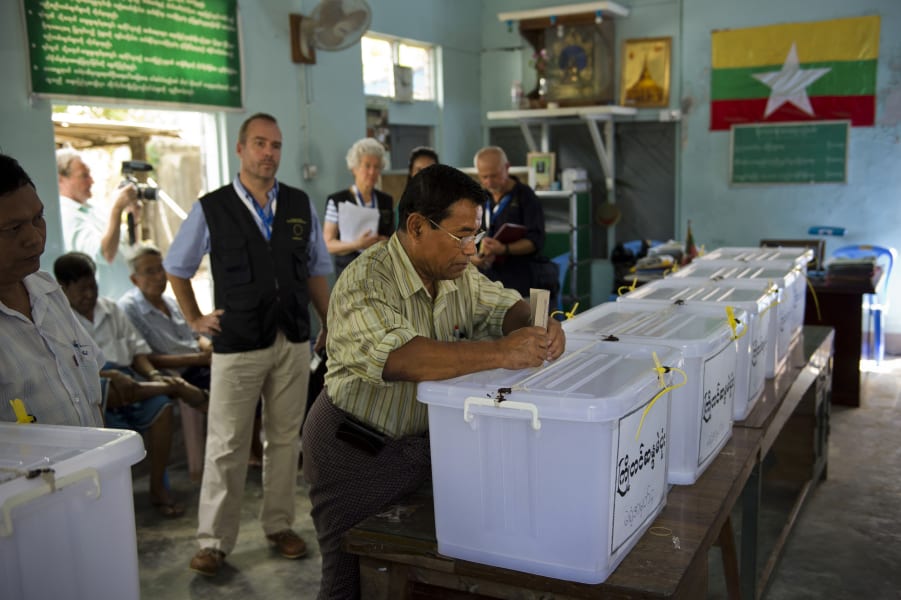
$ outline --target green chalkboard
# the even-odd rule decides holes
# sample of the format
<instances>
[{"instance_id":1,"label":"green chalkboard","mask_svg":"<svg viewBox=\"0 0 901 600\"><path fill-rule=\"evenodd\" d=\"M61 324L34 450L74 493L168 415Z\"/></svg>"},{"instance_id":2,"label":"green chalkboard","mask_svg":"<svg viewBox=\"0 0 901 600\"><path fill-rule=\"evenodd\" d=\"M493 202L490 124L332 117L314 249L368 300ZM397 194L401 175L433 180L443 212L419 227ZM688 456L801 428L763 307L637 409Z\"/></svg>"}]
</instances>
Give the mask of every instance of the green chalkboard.
<instances>
[{"instance_id":1,"label":"green chalkboard","mask_svg":"<svg viewBox=\"0 0 901 600\"><path fill-rule=\"evenodd\" d=\"M91 99L146 102L237 109L242 107L242 78L236 0L22 0L27 34L31 90L34 95L83 101Z\"/></svg>"},{"instance_id":2,"label":"green chalkboard","mask_svg":"<svg viewBox=\"0 0 901 600\"><path fill-rule=\"evenodd\" d=\"M739 185L770 184L846 183L849 121L823 121L817 122L740 125L733 126L731 132L730 183Z\"/></svg>"}]
</instances>

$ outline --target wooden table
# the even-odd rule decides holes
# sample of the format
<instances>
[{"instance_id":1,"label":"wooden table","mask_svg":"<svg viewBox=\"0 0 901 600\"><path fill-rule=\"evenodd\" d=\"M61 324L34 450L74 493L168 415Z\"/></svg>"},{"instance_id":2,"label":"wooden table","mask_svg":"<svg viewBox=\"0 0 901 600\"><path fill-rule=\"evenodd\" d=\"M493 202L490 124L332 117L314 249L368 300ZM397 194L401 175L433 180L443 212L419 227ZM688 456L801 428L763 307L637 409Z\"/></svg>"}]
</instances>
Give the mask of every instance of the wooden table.
<instances>
[{"instance_id":1,"label":"wooden table","mask_svg":"<svg viewBox=\"0 0 901 600\"><path fill-rule=\"evenodd\" d=\"M744 422L735 425L730 441L693 486L672 486L664 508L651 527L603 584L587 585L449 558L438 554L431 489L420 490L391 512L397 518L373 517L362 522L346 535L345 548L360 557L362 594L367 600L417 598L542 598L704 598L707 592L709 548L718 541L724 546L725 569L731 597L738 597L738 571L732 547L731 511L742 498L742 596L754 599L759 585L756 574L758 509L761 498L760 476L762 460L768 450L780 444L779 431L789 425L803 405L806 391L824 367L808 368L807 362L824 361L827 349L831 357L831 330L827 328L805 328L804 340L793 348L791 360L775 380L768 381L762 397Z\"/></svg>"},{"instance_id":2,"label":"wooden table","mask_svg":"<svg viewBox=\"0 0 901 600\"><path fill-rule=\"evenodd\" d=\"M693 486L673 486L668 495L666 506L648 531L602 585L589 585L554 579L450 558L437 554L431 489L423 490L406 500L398 512L404 513L415 507L410 515L395 522L376 517L365 520L346 535L346 549L360 556L362 595L368 600L428 597L465 598L511 598L532 591L553 593L556 598L703 598L707 589L707 557L757 461L761 432L750 428L734 430L731 440ZM456 590L454 596L440 590Z\"/></svg>"},{"instance_id":3,"label":"wooden table","mask_svg":"<svg viewBox=\"0 0 901 600\"><path fill-rule=\"evenodd\" d=\"M833 403L857 407L860 403L860 368L862 337L861 329L862 313L862 301L864 294L874 293L883 272L879 268L871 280L849 281L828 281L823 277L808 276L809 281L816 296L815 300L809 287L807 291L804 323L811 325L828 325L835 329L835 354L832 396ZM816 314L818 303L820 314Z\"/></svg>"},{"instance_id":4,"label":"wooden table","mask_svg":"<svg viewBox=\"0 0 901 600\"><path fill-rule=\"evenodd\" d=\"M786 365L775 378L766 380L764 390L745 420L735 423L734 430L748 428L761 432L760 456L747 483L742 497L741 582L742 598L749 599L760 597L777 563L796 518L816 483L827 476L828 438L830 410L829 392L831 384L834 332L832 328L820 326L805 326L801 336L790 349ZM784 525L761 571L757 563L759 545L758 534L760 509L765 500L762 496L763 479L796 483L799 491ZM771 451L775 456L774 466L764 470L765 459Z\"/></svg>"}]
</instances>

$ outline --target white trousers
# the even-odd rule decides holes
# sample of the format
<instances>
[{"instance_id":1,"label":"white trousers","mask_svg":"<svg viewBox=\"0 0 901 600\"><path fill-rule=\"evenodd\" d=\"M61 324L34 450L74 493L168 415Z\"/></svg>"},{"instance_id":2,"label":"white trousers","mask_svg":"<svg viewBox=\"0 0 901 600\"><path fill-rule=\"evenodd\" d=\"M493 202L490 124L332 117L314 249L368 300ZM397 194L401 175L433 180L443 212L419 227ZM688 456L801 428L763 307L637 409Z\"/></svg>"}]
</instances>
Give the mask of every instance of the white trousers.
<instances>
[{"instance_id":1,"label":"white trousers","mask_svg":"<svg viewBox=\"0 0 901 600\"><path fill-rule=\"evenodd\" d=\"M210 395L204 469L200 495L197 538L201 548L214 548L228 554L234 547L238 534L241 504L246 478L257 401L262 397L263 469L263 499L260 517L264 533L272 534L292 527L294 520L299 438L308 390L310 347L308 342L291 344L280 331L273 345L265 349L231 354L213 353L212 358Z\"/></svg>"}]
</instances>

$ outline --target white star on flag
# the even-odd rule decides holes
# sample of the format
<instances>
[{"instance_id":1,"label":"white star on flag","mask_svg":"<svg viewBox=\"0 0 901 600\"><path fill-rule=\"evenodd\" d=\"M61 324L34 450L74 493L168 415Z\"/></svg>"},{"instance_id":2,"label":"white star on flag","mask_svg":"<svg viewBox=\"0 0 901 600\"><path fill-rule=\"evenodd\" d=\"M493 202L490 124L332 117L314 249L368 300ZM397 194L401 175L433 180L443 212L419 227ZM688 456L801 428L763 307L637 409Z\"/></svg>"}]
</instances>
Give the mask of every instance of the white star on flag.
<instances>
[{"instance_id":1,"label":"white star on flag","mask_svg":"<svg viewBox=\"0 0 901 600\"><path fill-rule=\"evenodd\" d=\"M753 77L771 88L771 92L767 104L764 117L769 117L774 111L787 102L792 104L809 115L814 117L814 112L805 89L832 69L828 68L801 69L797 53L796 44L793 43L781 70L767 73L754 74Z\"/></svg>"}]
</instances>

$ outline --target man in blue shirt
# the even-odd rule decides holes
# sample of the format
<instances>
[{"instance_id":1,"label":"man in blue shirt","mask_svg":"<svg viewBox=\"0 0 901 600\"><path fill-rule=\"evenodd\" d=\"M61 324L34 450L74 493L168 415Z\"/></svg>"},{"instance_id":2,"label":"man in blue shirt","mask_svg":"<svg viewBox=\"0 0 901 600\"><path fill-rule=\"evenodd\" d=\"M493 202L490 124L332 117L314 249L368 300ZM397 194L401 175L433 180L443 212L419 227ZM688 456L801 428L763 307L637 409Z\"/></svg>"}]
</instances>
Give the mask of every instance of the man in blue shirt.
<instances>
[{"instance_id":1,"label":"man in blue shirt","mask_svg":"<svg viewBox=\"0 0 901 600\"><path fill-rule=\"evenodd\" d=\"M143 245L138 248L129 262L133 287L120 298L117 303L151 348L150 359L156 367L177 374L200 389L208 391L210 386L210 368L212 345L208 337L195 334L183 316L175 300L163 294L168 284L161 251L152 245ZM204 443L206 431L205 415L181 400L180 410L186 450L189 475L193 481L200 481L203 468Z\"/></svg>"},{"instance_id":2,"label":"man in blue shirt","mask_svg":"<svg viewBox=\"0 0 901 600\"><path fill-rule=\"evenodd\" d=\"M200 198L181 227L163 264L186 320L195 332L212 336L211 388L205 464L201 488L197 537L200 549L190 562L190 569L208 577L216 574L236 541L256 404L262 395L262 425L264 433L262 527L270 542L284 558L298 558L306 554L305 543L293 530L299 439L308 384L310 354L310 322L308 305L312 303L322 325L314 349L324 347L329 293L326 277L332 269L315 210L306 193L276 180L283 138L274 116L258 113L248 118L241 126L236 148L241 168L233 182ZM214 284L215 311L202 314L190 282L205 254L209 254Z\"/></svg>"}]
</instances>

